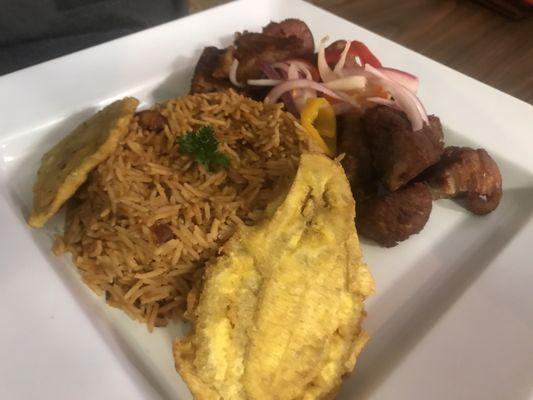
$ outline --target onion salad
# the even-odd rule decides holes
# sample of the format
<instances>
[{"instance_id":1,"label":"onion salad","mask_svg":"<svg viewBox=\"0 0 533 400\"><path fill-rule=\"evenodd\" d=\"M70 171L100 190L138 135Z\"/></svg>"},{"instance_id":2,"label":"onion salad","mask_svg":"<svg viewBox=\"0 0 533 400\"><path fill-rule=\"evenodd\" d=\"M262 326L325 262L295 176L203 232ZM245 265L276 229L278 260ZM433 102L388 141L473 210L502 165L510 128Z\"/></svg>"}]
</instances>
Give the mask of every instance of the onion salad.
<instances>
[{"instance_id":1,"label":"onion salad","mask_svg":"<svg viewBox=\"0 0 533 400\"><path fill-rule=\"evenodd\" d=\"M356 111L361 111L373 104L379 104L404 112L411 124L413 131L421 130L428 121L426 110L417 96L419 81L417 77L407 72L397 69L383 66L381 62L364 43L357 41L338 40L325 47L330 38L324 37L320 42L316 59L316 65L306 60L290 59L283 62L261 63L261 70L264 76L260 79L250 79L245 82L237 81L238 59L233 59L228 78L235 87L254 86L271 88L264 100L268 103L283 102L288 110L298 118L310 99L324 96L331 104L336 115Z\"/></svg>"}]
</instances>

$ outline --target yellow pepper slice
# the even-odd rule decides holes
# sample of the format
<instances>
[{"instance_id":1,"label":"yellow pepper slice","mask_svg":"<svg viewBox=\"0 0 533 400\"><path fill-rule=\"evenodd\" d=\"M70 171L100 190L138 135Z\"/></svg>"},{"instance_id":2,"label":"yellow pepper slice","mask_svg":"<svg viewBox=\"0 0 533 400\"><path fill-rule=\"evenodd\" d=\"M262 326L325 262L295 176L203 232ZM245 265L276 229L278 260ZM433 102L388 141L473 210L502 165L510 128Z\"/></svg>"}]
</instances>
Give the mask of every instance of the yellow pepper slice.
<instances>
[{"instance_id":1,"label":"yellow pepper slice","mask_svg":"<svg viewBox=\"0 0 533 400\"><path fill-rule=\"evenodd\" d=\"M332 157L336 155L336 119L334 111L330 103L324 98L319 97L308 99L304 108L301 112L300 120L302 125L311 137L326 153L328 155Z\"/></svg>"}]
</instances>

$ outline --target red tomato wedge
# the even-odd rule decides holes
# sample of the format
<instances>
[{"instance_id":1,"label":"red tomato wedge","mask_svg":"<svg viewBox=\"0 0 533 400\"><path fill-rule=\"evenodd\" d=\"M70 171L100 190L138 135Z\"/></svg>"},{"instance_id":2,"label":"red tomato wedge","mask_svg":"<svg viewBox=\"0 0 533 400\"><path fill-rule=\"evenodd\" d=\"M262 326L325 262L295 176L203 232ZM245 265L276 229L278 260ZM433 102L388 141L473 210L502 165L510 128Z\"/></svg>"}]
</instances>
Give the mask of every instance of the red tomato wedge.
<instances>
[{"instance_id":1,"label":"red tomato wedge","mask_svg":"<svg viewBox=\"0 0 533 400\"><path fill-rule=\"evenodd\" d=\"M376 68L381 68L382 65L378 58L374 55L364 43L355 40L350 42L350 47L348 51L348 55L351 63L357 56L361 62L361 66L368 64ZM343 50L344 50L346 41L342 40L337 40L327 47L325 51L325 57L328 64L335 65L339 59Z\"/></svg>"}]
</instances>

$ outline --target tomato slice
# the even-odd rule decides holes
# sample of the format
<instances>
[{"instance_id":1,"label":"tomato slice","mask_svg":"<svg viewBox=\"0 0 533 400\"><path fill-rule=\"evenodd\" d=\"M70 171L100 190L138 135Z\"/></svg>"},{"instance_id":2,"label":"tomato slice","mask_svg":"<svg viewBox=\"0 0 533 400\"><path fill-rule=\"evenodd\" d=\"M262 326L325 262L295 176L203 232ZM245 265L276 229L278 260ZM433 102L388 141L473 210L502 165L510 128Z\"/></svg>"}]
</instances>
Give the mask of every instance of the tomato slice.
<instances>
[{"instance_id":1,"label":"tomato slice","mask_svg":"<svg viewBox=\"0 0 533 400\"><path fill-rule=\"evenodd\" d=\"M381 68L382 64L379 60L364 43L355 40L350 42L350 47L347 54L350 56L350 60L354 60L357 56L361 62L361 66L368 64L376 68ZM328 64L333 65L337 63L345 46L346 41L342 40L339 40L334 42L325 49L325 57Z\"/></svg>"}]
</instances>

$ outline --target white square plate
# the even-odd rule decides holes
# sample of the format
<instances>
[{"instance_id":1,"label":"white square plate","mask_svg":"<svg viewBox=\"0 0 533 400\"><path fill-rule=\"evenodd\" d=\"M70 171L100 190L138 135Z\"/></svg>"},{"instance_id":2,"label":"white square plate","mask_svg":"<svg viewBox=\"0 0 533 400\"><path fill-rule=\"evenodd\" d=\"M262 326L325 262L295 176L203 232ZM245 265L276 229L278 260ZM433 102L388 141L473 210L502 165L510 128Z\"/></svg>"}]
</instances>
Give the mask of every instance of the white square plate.
<instances>
[{"instance_id":1,"label":"white square plate","mask_svg":"<svg viewBox=\"0 0 533 400\"><path fill-rule=\"evenodd\" d=\"M392 249L384 249L363 241L363 252L377 280L377 293L368 303L368 317L365 324L373 338L358 361L356 371L345 382L339 399L525 399L533 397L533 150L533 107L302 1L252 1L235 2L5 76L0 77L0 250L0 303L3 307L0 325L0 399L189 399L189 391L174 370L170 340L182 330L178 323L149 335L145 328L109 306L85 287L69 261L51 256L52 235L61 227L61 215L44 230L30 230L24 222L31 203L31 188L42 153L86 117L111 100L130 94L140 98L144 105L186 93L193 67L203 46L228 44L234 31L256 30L270 21L296 16L308 23L317 39L323 36L363 40L388 65L416 73L421 79L420 97L430 112L439 115L445 127L446 143L485 147L498 161L504 178L504 197L499 209L486 217L476 217L449 201L436 202L425 231Z\"/></svg>"}]
</instances>

